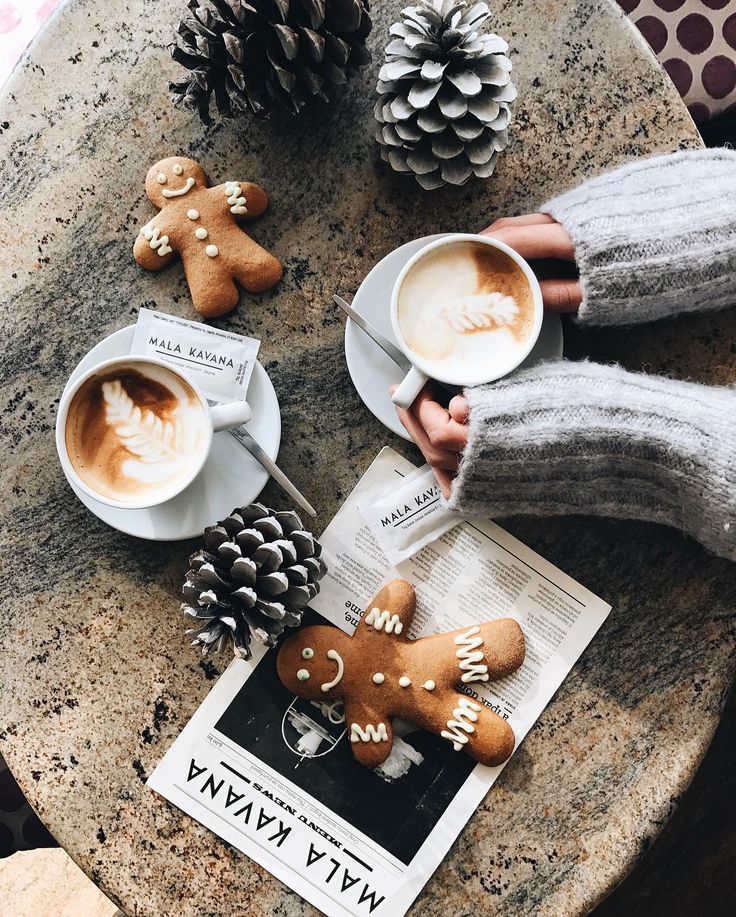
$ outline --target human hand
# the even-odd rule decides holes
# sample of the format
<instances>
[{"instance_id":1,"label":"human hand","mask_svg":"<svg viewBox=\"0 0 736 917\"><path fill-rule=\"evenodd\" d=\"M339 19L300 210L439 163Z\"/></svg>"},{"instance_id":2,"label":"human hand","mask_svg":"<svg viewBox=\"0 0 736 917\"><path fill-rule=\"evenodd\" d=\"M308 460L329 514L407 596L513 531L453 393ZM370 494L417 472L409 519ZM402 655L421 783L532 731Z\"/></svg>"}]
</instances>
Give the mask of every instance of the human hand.
<instances>
[{"instance_id":1,"label":"human hand","mask_svg":"<svg viewBox=\"0 0 736 917\"><path fill-rule=\"evenodd\" d=\"M547 214L535 213L515 217L499 219L481 232L507 244L528 261L538 262L532 266L539 278L545 309L558 312L576 312L582 300L582 291L579 281L572 275L575 262L574 246L565 228Z\"/></svg>"},{"instance_id":2,"label":"human hand","mask_svg":"<svg viewBox=\"0 0 736 917\"><path fill-rule=\"evenodd\" d=\"M449 498L453 479L456 474L461 454L467 444L468 438L467 428L468 404L464 395L458 395L452 398L447 407L443 406L433 385L429 383L422 390L409 410L397 408L399 419L432 468L435 476L445 498ZM390 390L391 395L397 389L394 385Z\"/></svg>"},{"instance_id":3,"label":"human hand","mask_svg":"<svg viewBox=\"0 0 736 917\"><path fill-rule=\"evenodd\" d=\"M497 220L481 232L507 244L527 260L534 262L535 272L539 278L545 308L559 312L576 312L581 302L582 293L579 281L574 277L575 257L573 244L566 230L549 215L536 213ZM399 419L432 468L445 498L449 498L461 455L468 442L468 403L463 394L453 397L445 407L436 387L430 382L420 393L409 410L396 408ZM395 392L396 385L389 392Z\"/></svg>"}]
</instances>

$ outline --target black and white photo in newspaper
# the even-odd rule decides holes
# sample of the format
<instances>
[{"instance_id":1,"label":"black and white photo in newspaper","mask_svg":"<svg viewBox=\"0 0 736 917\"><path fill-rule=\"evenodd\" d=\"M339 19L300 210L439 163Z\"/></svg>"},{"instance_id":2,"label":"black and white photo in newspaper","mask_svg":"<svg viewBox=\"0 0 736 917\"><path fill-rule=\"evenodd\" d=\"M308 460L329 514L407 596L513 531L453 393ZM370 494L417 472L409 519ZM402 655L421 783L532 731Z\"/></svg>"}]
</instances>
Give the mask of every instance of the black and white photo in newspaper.
<instances>
[{"instance_id":1,"label":"black and white photo in newspaper","mask_svg":"<svg viewBox=\"0 0 736 917\"><path fill-rule=\"evenodd\" d=\"M372 914L397 917L405 913L503 768L477 765L445 740L394 720L394 749L384 765L373 772L353 760L341 704L314 703L295 698L282 686L276 674L276 652L257 647L252 661L234 660L149 779L148 785L253 859L329 916ZM516 734L517 748L611 608L494 524L477 520L463 522L395 569L384 558L358 510L360 504L415 467L392 450L384 448L320 539L329 570L305 623L332 623L351 634L366 604L385 580L402 575L417 588L418 608L412 636L461 627L502 615L514 616L525 630L527 661L513 676L479 691L466 684L464 690L509 720Z\"/></svg>"}]
</instances>

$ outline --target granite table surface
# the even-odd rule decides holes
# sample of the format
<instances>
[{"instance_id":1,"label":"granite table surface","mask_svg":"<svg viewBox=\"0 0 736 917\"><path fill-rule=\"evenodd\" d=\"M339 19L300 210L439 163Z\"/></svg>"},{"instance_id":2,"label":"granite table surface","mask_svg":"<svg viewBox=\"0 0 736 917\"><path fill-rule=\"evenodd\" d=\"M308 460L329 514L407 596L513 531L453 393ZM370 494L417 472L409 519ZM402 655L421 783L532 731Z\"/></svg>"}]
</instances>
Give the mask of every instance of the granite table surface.
<instances>
[{"instance_id":1,"label":"granite table surface","mask_svg":"<svg viewBox=\"0 0 736 917\"><path fill-rule=\"evenodd\" d=\"M613 3L587 0L512 0L495 3L494 26L511 42L519 97L511 145L492 180L429 195L380 163L371 132L374 83L388 27L403 3L375 3L374 64L329 107L302 117L204 127L189 113L170 109L165 82L177 71L165 50L184 3L168 0L68 0L32 47L0 97L0 300L2 304L1 456L3 597L0 615L0 748L30 800L61 844L104 891L131 915L310 914L315 910L245 857L147 789L143 782L212 686L227 659L204 662L189 648L177 596L193 542L153 544L120 534L99 522L72 496L55 458L53 427L59 394L72 367L96 340L132 321L141 305L195 318L179 266L155 275L140 271L131 258L132 239L151 213L142 182L150 163L175 151L198 158L212 176L258 180L272 194L272 208L252 232L285 262L285 279L271 294L247 298L221 326L262 338L261 356L278 392L284 424L280 463L318 509L317 531L327 523L381 446L388 443L417 460L418 454L379 425L360 401L348 378L343 351L343 321L330 301L332 292L352 293L374 262L403 241L440 230L481 228L498 215L524 211L585 177L646 154L701 145L683 105L644 44ZM426 914L583 914L619 882L651 843L685 791L711 738L733 675L736 569L665 527L575 518L507 524L517 536L614 605L611 615L422 893L414 910ZM736 378L734 314L723 313L627 331L583 334L567 325L566 352L714 383ZM267 501L283 506L281 494L269 485Z\"/></svg>"}]
</instances>

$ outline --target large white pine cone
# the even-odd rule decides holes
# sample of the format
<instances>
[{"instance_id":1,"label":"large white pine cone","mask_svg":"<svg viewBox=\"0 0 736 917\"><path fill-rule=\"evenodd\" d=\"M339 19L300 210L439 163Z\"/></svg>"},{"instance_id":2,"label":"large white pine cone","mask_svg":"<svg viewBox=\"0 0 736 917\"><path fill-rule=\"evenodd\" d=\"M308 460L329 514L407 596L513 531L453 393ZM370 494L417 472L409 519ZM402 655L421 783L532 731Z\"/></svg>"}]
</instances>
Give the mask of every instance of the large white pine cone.
<instances>
[{"instance_id":1,"label":"large white pine cone","mask_svg":"<svg viewBox=\"0 0 736 917\"><path fill-rule=\"evenodd\" d=\"M485 2L479 2L469 7L465 0L425 0L420 5L403 9L401 21L392 25L389 31L394 39L387 45L377 87L379 97L374 111L378 126L376 133L382 156L398 172L412 173L423 189L436 189L446 184L462 185L472 177L487 178L493 173L498 155L508 144L507 128L511 118L511 105L517 94L511 79L512 64L506 54L509 45L498 35L477 31L491 14Z\"/></svg>"}]
</instances>

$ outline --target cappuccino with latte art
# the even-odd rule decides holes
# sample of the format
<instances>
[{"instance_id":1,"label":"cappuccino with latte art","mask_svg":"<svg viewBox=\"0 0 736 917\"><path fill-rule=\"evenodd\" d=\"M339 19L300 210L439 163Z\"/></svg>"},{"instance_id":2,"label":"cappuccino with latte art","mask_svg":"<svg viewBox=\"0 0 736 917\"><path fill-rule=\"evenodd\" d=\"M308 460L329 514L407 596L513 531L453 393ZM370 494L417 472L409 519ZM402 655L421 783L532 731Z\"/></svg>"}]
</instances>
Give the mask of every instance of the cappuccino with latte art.
<instances>
[{"instance_id":1,"label":"cappuccino with latte art","mask_svg":"<svg viewBox=\"0 0 736 917\"><path fill-rule=\"evenodd\" d=\"M196 475L209 449L212 429L206 407L197 393L182 376L157 363L131 360L103 368L86 379L75 392L67 408L64 434L67 456L75 473L87 488L104 498L123 504L162 502L177 493Z\"/></svg>"},{"instance_id":2,"label":"cappuccino with latte art","mask_svg":"<svg viewBox=\"0 0 736 917\"><path fill-rule=\"evenodd\" d=\"M509 363L517 365L526 355L535 323L535 308L530 284L520 266L502 250L479 241L456 241L430 250L416 261L404 278L398 295L397 316L401 334L409 350L419 358L423 369L436 378L449 380L460 378L469 385L485 381L497 365Z\"/></svg>"},{"instance_id":3,"label":"cappuccino with latte art","mask_svg":"<svg viewBox=\"0 0 736 917\"><path fill-rule=\"evenodd\" d=\"M523 364L532 353L542 328L543 302L539 284L531 268L515 250L491 236L472 234L451 234L430 242L413 255L399 273L393 288L390 307L392 329L401 349L411 365L402 382L392 390L391 400L399 408L407 410L430 378L452 387L475 386L495 381Z\"/></svg>"}]
</instances>

